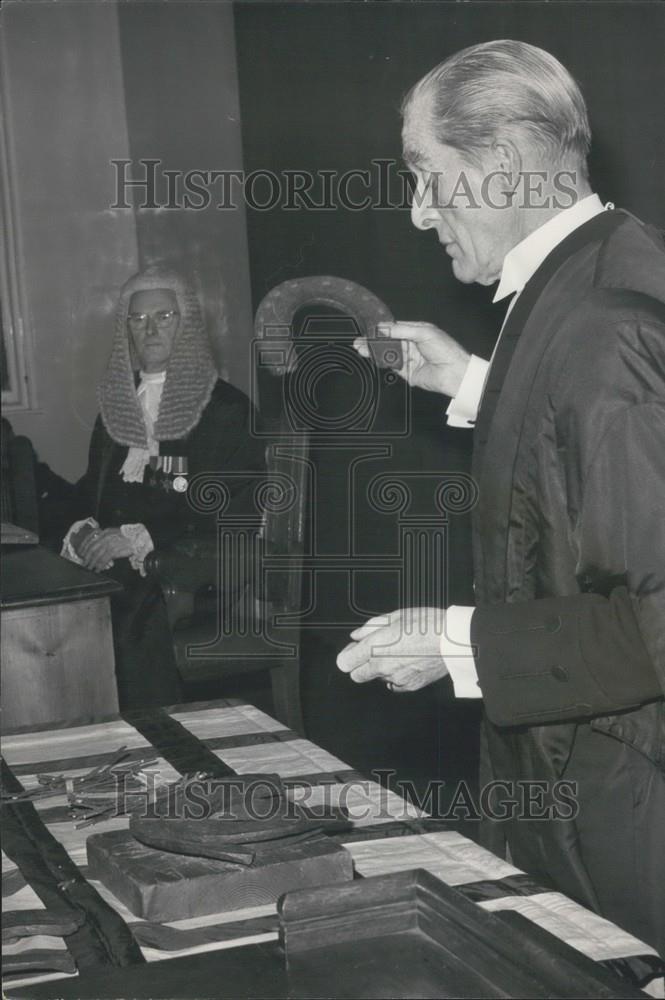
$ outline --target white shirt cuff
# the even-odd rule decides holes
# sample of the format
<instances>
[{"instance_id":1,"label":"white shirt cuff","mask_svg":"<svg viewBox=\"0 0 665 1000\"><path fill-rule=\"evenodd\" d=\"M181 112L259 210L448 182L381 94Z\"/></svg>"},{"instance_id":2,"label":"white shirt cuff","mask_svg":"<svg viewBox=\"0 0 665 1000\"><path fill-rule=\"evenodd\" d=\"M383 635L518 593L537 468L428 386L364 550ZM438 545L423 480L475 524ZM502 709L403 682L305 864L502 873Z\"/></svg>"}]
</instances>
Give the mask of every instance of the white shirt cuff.
<instances>
[{"instance_id":1,"label":"white shirt cuff","mask_svg":"<svg viewBox=\"0 0 665 1000\"><path fill-rule=\"evenodd\" d=\"M455 427L474 427L485 383L490 362L472 354L458 391L446 410L448 425Z\"/></svg>"},{"instance_id":2,"label":"white shirt cuff","mask_svg":"<svg viewBox=\"0 0 665 1000\"><path fill-rule=\"evenodd\" d=\"M133 547L134 551L129 558L130 566L139 572L141 576L146 576L146 571L144 565L144 561L147 554L154 550L154 545L151 537L144 525L140 523L134 524L125 524L121 525L120 530L121 534L129 540Z\"/></svg>"},{"instance_id":3,"label":"white shirt cuff","mask_svg":"<svg viewBox=\"0 0 665 1000\"><path fill-rule=\"evenodd\" d=\"M449 674L452 680L455 696L459 698L482 698L482 693L479 686L471 642L471 620L475 609L473 607L452 605L446 611L445 631L440 640L440 650Z\"/></svg>"},{"instance_id":4,"label":"white shirt cuff","mask_svg":"<svg viewBox=\"0 0 665 1000\"><path fill-rule=\"evenodd\" d=\"M65 558L79 565L84 565L72 543L73 536L77 535L80 529L87 525L94 529L98 529L99 525L95 518L89 517L84 519L75 521L68 530L63 540L60 555Z\"/></svg>"}]
</instances>

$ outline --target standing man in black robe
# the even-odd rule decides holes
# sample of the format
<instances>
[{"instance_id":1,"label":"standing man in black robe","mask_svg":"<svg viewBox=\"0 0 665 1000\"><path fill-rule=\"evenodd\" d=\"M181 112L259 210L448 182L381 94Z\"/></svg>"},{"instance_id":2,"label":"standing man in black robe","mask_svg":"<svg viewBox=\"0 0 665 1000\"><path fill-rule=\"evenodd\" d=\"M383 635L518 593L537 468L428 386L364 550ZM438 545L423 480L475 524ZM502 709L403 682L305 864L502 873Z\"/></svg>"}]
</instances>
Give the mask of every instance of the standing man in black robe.
<instances>
[{"instance_id":1,"label":"standing man in black robe","mask_svg":"<svg viewBox=\"0 0 665 1000\"><path fill-rule=\"evenodd\" d=\"M499 283L495 300L511 297L507 315L491 362L470 356L445 333L425 323L394 323L383 331L405 345L404 379L452 398L447 420L474 428L474 475L480 492L474 523L475 608L403 609L356 629L337 663L356 682L381 677L394 692L416 690L449 673L458 696L484 698L486 778L502 782L509 800L528 782L542 795L539 809L520 807L503 824L487 823L486 843L498 851L505 836L514 863L605 916L665 953L665 610L665 249L659 236L632 216L600 201L590 187L586 165L591 137L584 100L574 80L553 56L524 42L496 41L463 50L432 70L408 93L404 106L404 155L417 180L411 219L419 229L434 229L460 282ZM551 809L557 780L573 781L577 800L571 817Z\"/></svg>"}]
</instances>

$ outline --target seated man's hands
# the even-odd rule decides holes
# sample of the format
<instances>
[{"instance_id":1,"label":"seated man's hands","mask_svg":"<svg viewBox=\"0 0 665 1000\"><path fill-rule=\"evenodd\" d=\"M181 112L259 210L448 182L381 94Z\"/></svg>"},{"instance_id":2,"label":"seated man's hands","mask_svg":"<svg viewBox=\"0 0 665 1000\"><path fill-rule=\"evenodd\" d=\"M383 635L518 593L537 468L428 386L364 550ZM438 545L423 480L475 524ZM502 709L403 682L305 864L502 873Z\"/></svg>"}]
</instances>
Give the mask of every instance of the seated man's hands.
<instances>
[{"instance_id":1,"label":"seated man's hands","mask_svg":"<svg viewBox=\"0 0 665 1000\"><path fill-rule=\"evenodd\" d=\"M131 540L124 536L119 528L110 528L106 529L96 529L90 532L76 549L77 553L87 568L95 572L100 572L110 569L116 559L133 556L134 550Z\"/></svg>"},{"instance_id":2,"label":"seated man's hands","mask_svg":"<svg viewBox=\"0 0 665 1000\"><path fill-rule=\"evenodd\" d=\"M395 610L388 615L374 617L351 633L352 642L338 655L337 664L340 670L349 674L352 680L360 683L376 679L384 681L391 690L402 693L416 691L447 675L448 671L440 651L440 640L445 628L445 611L438 608L417 608Z\"/></svg>"},{"instance_id":3,"label":"seated man's hands","mask_svg":"<svg viewBox=\"0 0 665 1000\"><path fill-rule=\"evenodd\" d=\"M454 397L458 391L471 356L448 334L429 323L415 322L387 322L376 325L379 338L389 338L401 341L403 353L403 365L396 372L412 386ZM354 342L355 349L365 358L372 357L366 338L357 338Z\"/></svg>"}]
</instances>

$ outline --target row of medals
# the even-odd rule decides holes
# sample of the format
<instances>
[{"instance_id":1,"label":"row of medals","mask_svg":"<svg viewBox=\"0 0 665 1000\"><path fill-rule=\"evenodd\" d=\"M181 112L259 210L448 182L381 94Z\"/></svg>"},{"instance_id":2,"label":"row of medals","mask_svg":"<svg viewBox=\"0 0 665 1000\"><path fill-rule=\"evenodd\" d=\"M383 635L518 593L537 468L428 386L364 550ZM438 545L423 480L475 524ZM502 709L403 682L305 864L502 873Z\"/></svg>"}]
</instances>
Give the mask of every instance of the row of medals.
<instances>
[{"instance_id":1,"label":"row of medals","mask_svg":"<svg viewBox=\"0 0 665 1000\"><path fill-rule=\"evenodd\" d=\"M188 461L187 456L167 455L159 455L150 457L150 466L155 484L168 491L173 490L179 493L186 492L188 485Z\"/></svg>"}]
</instances>

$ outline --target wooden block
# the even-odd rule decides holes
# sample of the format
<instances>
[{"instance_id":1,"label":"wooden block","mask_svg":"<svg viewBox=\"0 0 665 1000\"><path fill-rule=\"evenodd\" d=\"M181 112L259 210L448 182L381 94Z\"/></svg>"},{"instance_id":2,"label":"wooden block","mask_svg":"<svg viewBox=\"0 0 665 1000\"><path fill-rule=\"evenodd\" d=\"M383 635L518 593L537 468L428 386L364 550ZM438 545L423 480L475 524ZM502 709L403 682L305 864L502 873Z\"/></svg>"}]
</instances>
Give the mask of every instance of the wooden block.
<instances>
[{"instance_id":1,"label":"wooden block","mask_svg":"<svg viewBox=\"0 0 665 1000\"><path fill-rule=\"evenodd\" d=\"M257 857L254 864L248 867L211 859L186 856L154 849L140 843L127 831L114 831L90 836L87 842L89 877L100 881L137 916L152 921L170 921L272 903L287 891L348 881L353 878L352 858L348 852L321 834L303 843L285 844Z\"/></svg>"}]
</instances>

